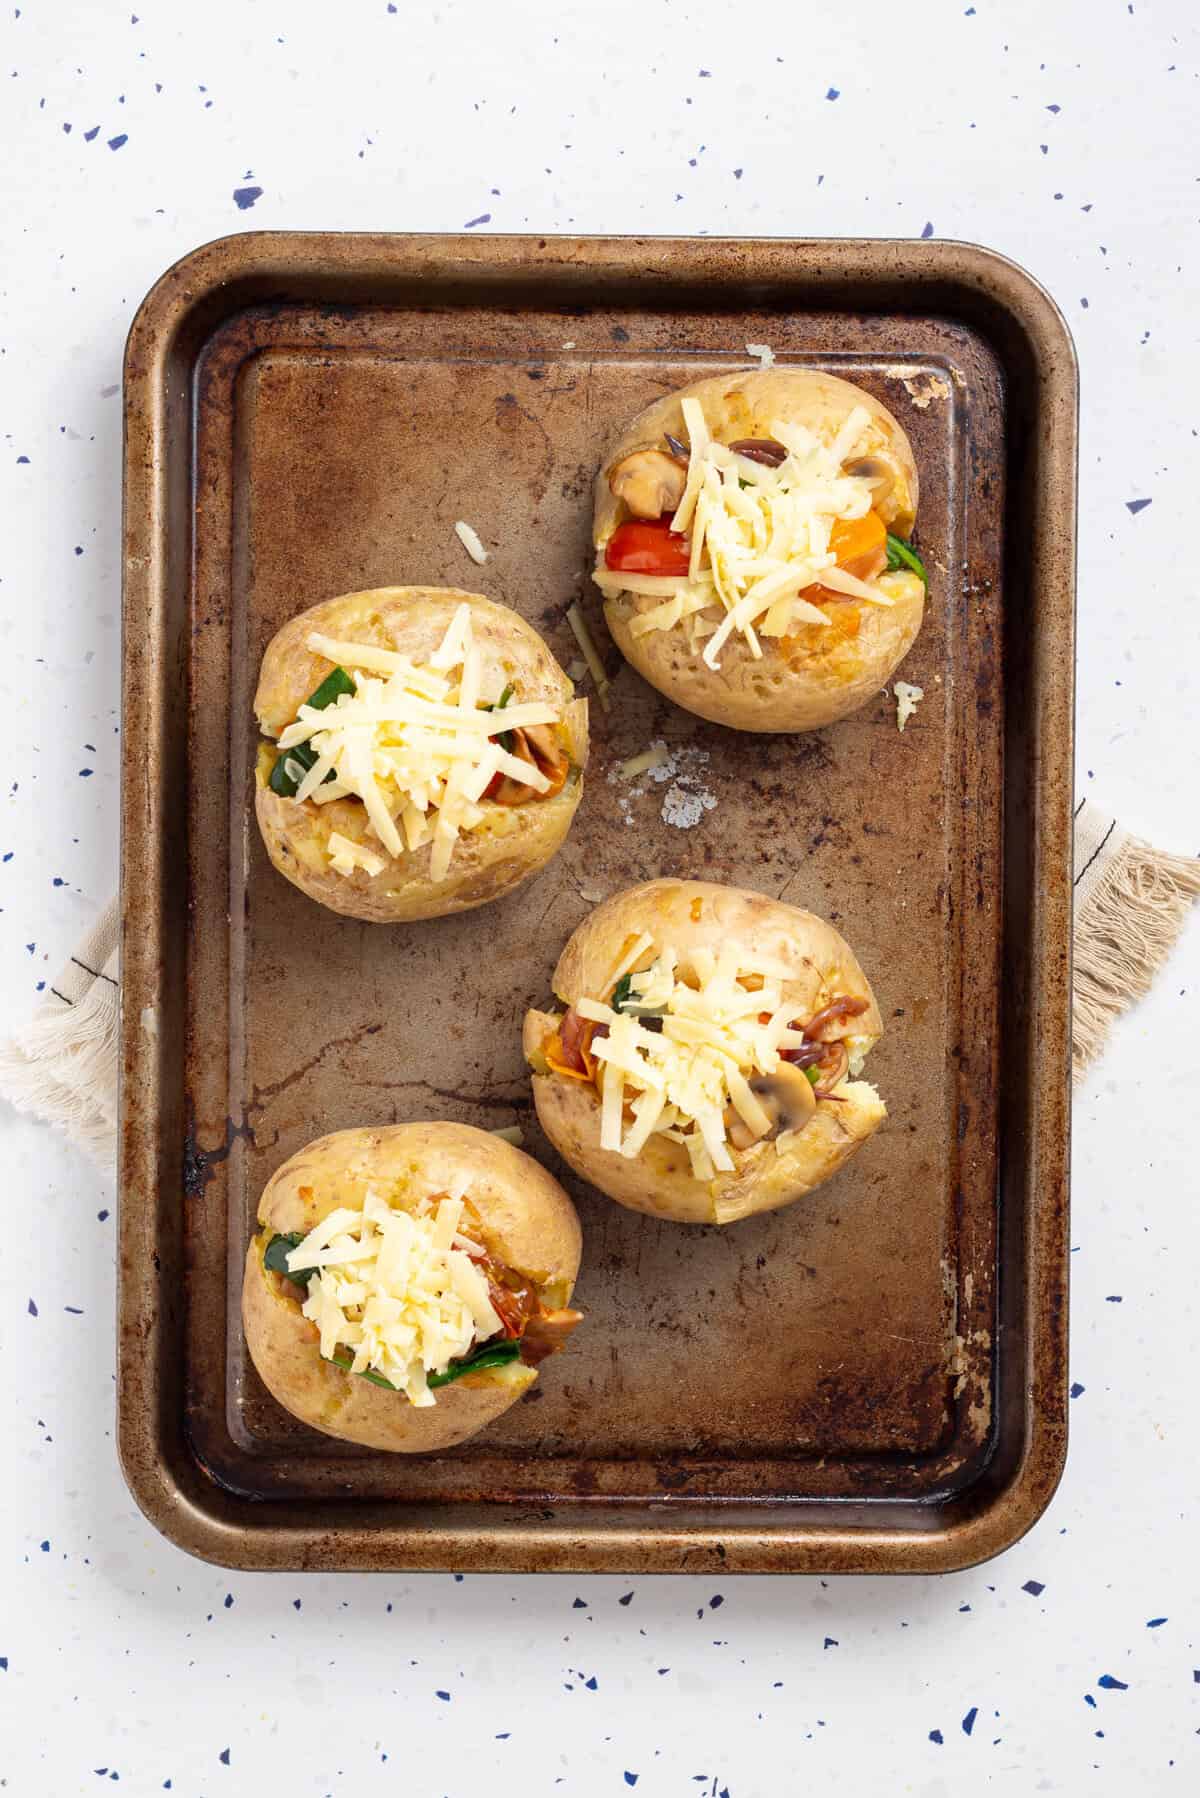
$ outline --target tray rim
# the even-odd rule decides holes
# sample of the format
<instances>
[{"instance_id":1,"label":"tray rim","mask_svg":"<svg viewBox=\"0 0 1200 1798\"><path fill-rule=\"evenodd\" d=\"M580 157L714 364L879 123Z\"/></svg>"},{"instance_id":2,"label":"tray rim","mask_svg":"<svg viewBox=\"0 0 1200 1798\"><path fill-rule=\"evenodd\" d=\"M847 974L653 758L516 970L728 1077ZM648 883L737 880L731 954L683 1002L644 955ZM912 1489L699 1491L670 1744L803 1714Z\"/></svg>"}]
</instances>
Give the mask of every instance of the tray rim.
<instances>
[{"instance_id":1,"label":"tray rim","mask_svg":"<svg viewBox=\"0 0 1200 1798\"><path fill-rule=\"evenodd\" d=\"M130 326L124 359L122 928L117 1435L123 1477L143 1513L171 1542L204 1560L237 1569L620 1571L944 1572L975 1565L1012 1545L1033 1525L1053 1496L1065 1463L1069 1146L1071 848L1078 368L1070 332L1056 304L1034 277L995 250L951 240L621 237L267 231L238 233L208 242L179 259L148 292ZM809 292L857 283L909 293L928 310L955 292L973 294L1018 328L1034 360L1043 465L1032 551L1038 598L1030 786L1031 922L1037 970L1026 1021L1044 1077L1030 1082L1023 1266L1027 1292L1024 1433L1016 1463L990 1496L968 1491L950 1528L898 1527L895 1503L866 1501L861 1528L821 1525L828 1501L786 1505L720 1500L718 1524L690 1524L684 1508L665 1501L608 1503L602 1518L583 1501L532 1514L507 1509L435 1527L422 1507L364 1501L326 1505L316 1526L298 1502L262 1503L236 1498L208 1479L186 1441L173 1397L185 1370L172 1364L172 1308L162 1289L158 1225L170 1226L175 1193L161 1188L158 1128L168 1052L143 1021L157 1012L166 976L162 896L168 872L154 804L152 769L168 729L162 645L151 627L162 616L170 571L155 549L167 513L169 352L190 318L218 307L232 284L244 281L421 276L470 282L515 276L534 281L565 267L624 282L634 302L685 282L700 288L753 277L756 258L776 261L785 251L790 266L771 270ZM1043 754L1043 736L1066 730L1065 752ZM1050 491L1060 500L1058 527L1048 528L1044 500Z\"/></svg>"}]
</instances>

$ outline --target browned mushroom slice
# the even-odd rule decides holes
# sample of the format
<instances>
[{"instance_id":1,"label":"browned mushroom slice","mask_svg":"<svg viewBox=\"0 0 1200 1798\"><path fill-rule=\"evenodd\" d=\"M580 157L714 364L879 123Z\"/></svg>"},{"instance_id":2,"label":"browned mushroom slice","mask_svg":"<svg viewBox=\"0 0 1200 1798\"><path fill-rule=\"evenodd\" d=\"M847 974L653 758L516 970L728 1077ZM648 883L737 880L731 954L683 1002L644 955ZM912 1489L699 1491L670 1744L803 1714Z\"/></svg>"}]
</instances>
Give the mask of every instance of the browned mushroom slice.
<instances>
[{"instance_id":1,"label":"browned mushroom slice","mask_svg":"<svg viewBox=\"0 0 1200 1798\"><path fill-rule=\"evenodd\" d=\"M875 457L865 457L845 464L843 470L846 475L869 481L872 492L872 503L875 508L889 497L895 484L894 474L885 463Z\"/></svg>"},{"instance_id":2,"label":"browned mushroom slice","mask_svg":"<svg viewBox=\"0 0 1200 1798\"><path fill-rule=\"evenodd\" d=\"M816 1111L816 1096L806 1074L789 1063L781 1061L774 1073L754 1077L748 1083L750 1090L767 1115L770 1128L757 1134L731 1106L725 1113L726 1130L733 1146L740 1150L748 1149L756 1143L801 1130L810 1122Z\"/></svg>"},{"instance_id":3,"label":"browned mushroom slice","mask_svg":"<svg viewBox=\"0 0 1200 1798\"><path fill-rule=\"evenodd\" d=\"M748 459L770 467L779 467L786 458L788 453L784 445L773 439L747 439L731 442L728 447L731 451Z\"/></svg>"},{"instance_id":4,"label":"browned mushroom slice","mask_svg":"<svg viewBox=\"0 0 1200 1798\"><path fill-rule=\"evenodd\" d=\"M568 769L568 758L557 742L550 726L528 725L512 729L513 747L511 753L519 760L538 770L550 783L547 789L539 790L508 775L500 776L488 791L487 797L502 805L515 806L537 799L554 797L564 786Z\"/></svg>"},{"instance_id":5,"label":"browned mushroom slice","mask_svg":"<svg viewBox=\"0 0 1200 1798\"><path fill-rule=\"evenodd\" d=\"M548 1356L561 1350L569 1336L582 1320L583 1313L572 1309L563 1308L541 1312L529 1320L521 1339L521 1360L529 1365L536 1366Z\"/></svg>"},{"instance_id":6,"label":"browned mushroom slice","mask_svg":"<svg viewBox=\"0 0 1200 1798\"><path fill-rule=\"evenodd\" d=\"M643 519L657 519L676 510L684 492L687 477L686 470L674 457L661 450L651 448L636 450L625 456L609 471L608 482L613 495L624 502L632 516Z\"/></svg>"}]
</instances>

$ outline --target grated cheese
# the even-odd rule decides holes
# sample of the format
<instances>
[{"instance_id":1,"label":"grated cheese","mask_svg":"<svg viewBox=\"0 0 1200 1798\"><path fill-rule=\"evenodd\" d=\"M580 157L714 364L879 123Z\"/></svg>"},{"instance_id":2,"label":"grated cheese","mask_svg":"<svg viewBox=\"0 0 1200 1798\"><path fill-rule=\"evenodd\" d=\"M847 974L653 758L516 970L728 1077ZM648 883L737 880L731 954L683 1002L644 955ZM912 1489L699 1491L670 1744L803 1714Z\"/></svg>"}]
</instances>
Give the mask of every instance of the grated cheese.
<instances>
[{"instance_id":1,"label":"grated cheese","mask_svg":"<svg viewBox=\"0 0 1200 1798\"><path fill-rule=\"evenodd\" d=\"M866 582L840 569L829 543L835 523L863 518L871 509L872 489L869 480L843 473L843 467L863 442L872 421L866 407L854 406L828 442L806 426L772 423L769 434L788 451L778 468L761 464L712 439L700 402L689 395L680 402L690 444L686 484L670 529L691 535L687 577L626 574L606 568L602 555L593 577L607 599L625 592L660 602L637 613L629 627L637 637L685 624L697 642L703 637L702 661L718 671L722 648L737 631L755 658L763 654L759 636L784 637L800 623L829 626L827 613L800 596L818 582L861 602L890 606L894 602L877 581ZM770 352L768 346L746 346L752 351Z\"/></svg>"},{"instance_id":2,"label":"grated cheese","mask_svg":"<svg viewBox=\"0 0 1200 1798\"><path fill-rule=\"evenodd\" d=\"M321 1356L331 1359L337 1349L350 1350L352 1372L375 1372L420 1408L437 1402L427 1383L428 1373L443 1373L450 1362L503 1329L490 1302L486 1278L472 1261L469 1242L457 1234L464 1204L461 1197L443 1199L431 1213L417 1216L391 1206L369 1190L361 1211L336 1207L287 1255L290 1269L318 1268L301 1311L319 1328Z\"/></svg>"},{"instance_id":3,"label":"grated cheese","mask_svg":"<svg viewBox=\"0 0 1200 1798\"><path fill-rule=\"evenodd\" d=\"M488 561L488 552L484 547L477 533L469 523L460 520L455 522L454 529L463 547L474 562L480 566Z\"/></svg>"},{"instance_id":4,"label":"grated cheese","mask_svg":"<svg viewBox=\"0 0 1200 1798\"><path fill-rule=\"evenodd\" d=\"M643 773L665 765L671 758L664 742L659 741L646 750L619 765L616 771L618 778L622 780L629 780Z\"/></svg>"},{"instance_id":5,"label":"grated cheese","mask_svg":"<svg viewBox=\"0 0 1200 1798\"><path fill-rule=\"evenodd\" d=\"M776 360L774 353L770 346L764 343L747 343L745 347L747 354L758 359L762 369L767 370L775 366Z\"/></svg>"},{"instance_id":6,"label":"grated cheese","mask_svg":"<svg viewBox=\"0 0 1200 1798\"><path fill-rule=\"evenodd\" d=\"M925 695L922 687L898 680L894 684L894 693L897 709L897 728L902 734L908 721Z\"/></svg>"},{"instance_id":7,"label":"grated cheese","mask_svg":"<svg viewBox=\"0 0 1200 1798\"><path fill-rule=\"evenodd\" d=\"M365 805L370 831L386 854L395 858L431 843L430 878L445 879L459 834L477 828L486 815L481 800L496 773L506 775L541 793L551 784L540 770L507 752L488 734L497 729L495 715L483 705L481 654L473 638L469 604L459 605L442 641L426 665L417 665L401 653L310 634L308 649L353 672L357 689L322 710L306 705L278 738L281 754L306 741L318 758L297 786L296 800L326 803L334 797L355 796ZM333 832L329 844L330 866L347 876L360 866L375 875L387 864L375 851ZM504 711L504 728L561 722L557 707L540 701L507 705Z\"/></svg>"},{"instance_id":8,"label":"grated cheese","mask_svg":"<svg viewBox=\"0 0 1200 1798\"><path fill-rule=\"evenodd\" d=\"M489 1132L498 1138L518 1147L525 1141L520 1125L514 1124L509 1126L495 1128Z\"/></svg>"},{"instance_id":9,"label":"grated cheese","mask_svg":"<svg viewBox=\"0 0 1200 1798\"><path fill-rule=\"evenodd\" d=\"M329 836L327 850L332 865L340 874L351 875L357 868L361 868L372 877L381 873L386 865L384 857L334 831Z\"/></svg>"},{"instance_id":10,"label":"grated cheese","mask_svg":"<svg viewBox=\"0 0 1200 1798\"><path fill-rule=\"evenodd\" d=\"M577 999L574 1009L582 1018L606 1027L606 1034L593 1036L589 1051L600 1066L601 1146L632 1160L655 1133L686 1147L693 1174L706 1180L733 1168L726 1123L732 1112L760 1139L768 1134L772 1120L749 1084L753 1076L774 1074L780 1064L780 1051L805 1042L799 1022L807 1009L784 997L786 971L769 959L727 943L718 954L698 949L686 958L641 933L623 954L609 988L650 953L654 958L631 976L629 1001L619 1013L604 1001ZM641 1020L648 1014L661 1019L661 1030L649 1030ZM874 1039L857 1038L858 1064Z\"/></svg>"},{"instance_id":11,"label":"grated cheese","mask_svg":"<svg viewBox=\"0 0 1200 1798\"><path fill-rule=\"evenodd\" d=\"M607 711L611 708L608 695L609 681L579 605L575 601L568 610L567 619L585 660L588 669L596 686L598 696L603 710Z\"/></svg>"}]
</instances>

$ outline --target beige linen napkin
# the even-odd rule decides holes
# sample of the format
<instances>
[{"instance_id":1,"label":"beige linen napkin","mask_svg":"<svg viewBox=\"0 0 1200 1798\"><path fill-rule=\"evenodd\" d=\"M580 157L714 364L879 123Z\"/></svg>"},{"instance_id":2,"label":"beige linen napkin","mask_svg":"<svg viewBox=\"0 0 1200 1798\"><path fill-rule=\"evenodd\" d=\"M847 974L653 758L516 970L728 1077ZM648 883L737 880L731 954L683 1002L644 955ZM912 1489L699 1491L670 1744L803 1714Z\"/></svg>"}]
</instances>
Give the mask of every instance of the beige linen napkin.
<instances>
[{"instance_id":1,"label":"beige linen napkin","mask_svg":"<svg viewBox=\"0 0 1200 1798\"><path fill-rule=\"evenodd\" d=\"M1075 813L1073 1076L1076 1081L1102 1049L1114 1019L1146 993L1182 929L1192 902L1200 895L1200 859L1164 853L1130 835L1089 801L1081 801ZM118 988L118 911L115 899L83 940L52 986L48 1000L25 1028L0 1048L0 1095L19 1109L52 1123L107 1166L116 1158Z\"/></svg>"}]
</instances>

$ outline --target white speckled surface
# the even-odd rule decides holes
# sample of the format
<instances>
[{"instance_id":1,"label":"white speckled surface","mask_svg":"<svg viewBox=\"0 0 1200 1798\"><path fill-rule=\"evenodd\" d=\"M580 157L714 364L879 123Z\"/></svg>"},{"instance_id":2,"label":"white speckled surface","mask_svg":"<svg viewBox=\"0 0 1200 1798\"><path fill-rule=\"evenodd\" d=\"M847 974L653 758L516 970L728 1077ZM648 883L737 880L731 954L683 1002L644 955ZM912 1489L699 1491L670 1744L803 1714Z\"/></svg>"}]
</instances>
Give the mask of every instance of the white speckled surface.
<instances>
[{"instance_id":1,"label":"white speckled surface","mask_svg":"<svg viewBox=\"0 0 1200 1798\"><path fill-rule=\"evenodd\" d=\"M0 19L4 207L0 208L0 677L9 719L0 876L3 1017L21 1015L115 882L117 824L120 356L131 311L161 269L193 245L242 226L603 231L955 235L999 247L1050 285L1076 334L1083 374L1079 786L1165 846L1200 849L1195 746L1200 609L1193 541L1196 514L1197 20L1189 0L929 0L848 7L641 0L475 3L27 0ZM230 1576L192 1562L151 1533L125 1494L113 1453L113 1187L39 1127L2 1114L9 1230L0 1265L5 1480L0 1558L0 1789L57 1798L117 1781L124 1792L460 1795L487 1789L771 1798L796 1792L1155 1794L1196 1790L1200 1717L1194 1350L1198 1335L1194 993L1200 981L1200 919L1151 998L1125 1025L1077 1105L1072 1453L1059 1497L1023 1544L977 1572L925 1581Z\"/></svg>"}]
</instances>

